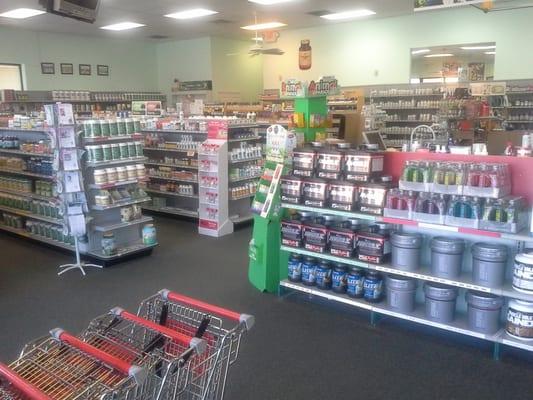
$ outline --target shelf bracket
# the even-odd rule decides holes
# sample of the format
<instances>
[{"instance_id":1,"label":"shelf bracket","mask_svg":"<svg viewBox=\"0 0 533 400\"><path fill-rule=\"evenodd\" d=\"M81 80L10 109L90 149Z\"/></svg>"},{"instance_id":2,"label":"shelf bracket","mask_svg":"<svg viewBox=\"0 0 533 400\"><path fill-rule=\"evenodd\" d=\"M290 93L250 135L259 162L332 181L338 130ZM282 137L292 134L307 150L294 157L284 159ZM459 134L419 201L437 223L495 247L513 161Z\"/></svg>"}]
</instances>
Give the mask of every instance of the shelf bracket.
<instances>
[{"instance_id":1,"label":"shelf bracket","mask_svg":"<svg viewBox=\"0 0 533 400\"><path fill-rule=\"evenodd\" d=\"M375 327L380 320L382 315L374 311L371 311L370 314L370 322L373 327Z\"/></svg>"},{"instance_id":2,"label":"shelf bracket","mask_svg":"<svg viewBox=\"0 0 533 400\"><path fill-rule=\"evenodd\" d=\"M495 342L493 345L493 360L498 361L500 361L500 343Z\"/></svg>"}]
</instances>

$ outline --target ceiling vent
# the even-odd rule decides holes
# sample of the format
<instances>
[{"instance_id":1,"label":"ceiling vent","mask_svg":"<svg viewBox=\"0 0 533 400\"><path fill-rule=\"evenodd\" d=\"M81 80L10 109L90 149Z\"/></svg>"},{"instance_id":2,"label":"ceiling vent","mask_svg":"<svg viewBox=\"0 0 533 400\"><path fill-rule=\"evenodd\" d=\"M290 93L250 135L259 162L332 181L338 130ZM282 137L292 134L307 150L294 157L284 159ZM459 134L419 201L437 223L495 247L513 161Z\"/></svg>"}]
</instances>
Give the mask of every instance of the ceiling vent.
<instances>
[{"instance_id":1,"label":"ceiling vent","mask_svg":"<svg viewBox=\"0 0 533 400\"><path fill-rule=\"evenodd\" d=\"M233 21L228 20L224 19L214 19L216 20L208 21L214 24L231 24Z\"/></svg>"},{"instance_id":2,"label":"ceiling vent","mask_svg":"<svg viewBox=\"0 0 533 400\"><path fill-rule=\"evenodd\" d=\"M148 38L158 40L167 39L171 37L164 35L153 34L155 35L152 35L148 36Z\"/></svg>"}]
</instances>

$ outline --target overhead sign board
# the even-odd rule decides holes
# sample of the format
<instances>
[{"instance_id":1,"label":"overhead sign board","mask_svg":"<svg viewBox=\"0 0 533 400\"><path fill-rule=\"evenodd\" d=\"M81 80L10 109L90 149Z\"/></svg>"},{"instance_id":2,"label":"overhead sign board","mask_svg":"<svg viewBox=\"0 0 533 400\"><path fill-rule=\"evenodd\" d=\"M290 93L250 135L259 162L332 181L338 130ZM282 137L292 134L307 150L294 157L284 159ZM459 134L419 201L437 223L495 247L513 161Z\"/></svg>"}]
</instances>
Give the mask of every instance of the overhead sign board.
<instances>
[{"instance_id":1,"label":"overhead sign board","mask_svg":"<svg viewBox=\"0 0 533 400\"><path fill-rule=\"evenodd\" d=\"M490 1L484 0L414 0L414 11L423 11L440 9L456 7L466 6L470 5L479 4L485 8L490 8L494 0Z\"/></svg>"}]
</instances>

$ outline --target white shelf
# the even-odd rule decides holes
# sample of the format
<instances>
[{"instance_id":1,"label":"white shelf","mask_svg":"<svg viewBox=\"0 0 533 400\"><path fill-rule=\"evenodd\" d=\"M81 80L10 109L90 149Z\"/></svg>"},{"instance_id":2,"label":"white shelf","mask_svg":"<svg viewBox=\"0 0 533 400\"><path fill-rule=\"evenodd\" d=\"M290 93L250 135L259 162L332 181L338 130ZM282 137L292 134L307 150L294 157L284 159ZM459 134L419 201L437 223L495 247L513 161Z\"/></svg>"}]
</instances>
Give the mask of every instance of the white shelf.
<instances>
[{"instance_id":1,"label":"white shelf","mask_svg":"<svg viewBox=\"0 0 533 400\"><path fill-rule=\"evenodd\" d=\"M39 133L46 133L47 130L52 128L20 128L12 127L14 128L4 127L0 127L0 131L9 131L20 132Z\"/></svg>"},{"instance_id":2,"label":"white shelf","mask_svg":"<svg viewBox=\"0 0 533 400\"><path fill-rule=\"evenodd\" d=\"M513 120L507 119L509 120L505 120L509 123L513 123L526 124L533 124L533 120Z\"/></svg>"},{"instance_id":3,"label":"white shelf","mask_svg":"<svg viewBox=\"0 0 533 400\"><path fill-rule=\"evenodd\" d=\"M449 323L441 323L430 320L425 316L424 305L418 304L413 312L408 314L399 312L391 309L384 301L380 303L368 303L361 299L355 299L343 294L339 294L332 291L324 291L313 287L309 287L302 284L284 280L280 282L280 286L308 294L334 301L381 314L391 316L395 318L406 320L420 324L481 339L514 347L529 351L533 351L533 341L522 341L508 335L503 328L494 334L485 334L469 329L466 316L458 313L453 321Z\"/></svg>"},{"instance_id":4,"label":"white shelf","mask_svg":"<svg viewBox=\"0 0 533 400\"><path fill-rule=\"evenodd\" d=\"M100 143L105 142L116 141L136 139L142 139L144 135L140 134L133 134L129 135L109 136L88 137L83 137L84 142L89 143Z\"/></svg>"},{"instance_id":5,"label":"white shelf","mask_svg":"<svg viewBox=\"0 0 533 400\"><path fill-rule=\"evenodd\" d=\"M193 198L197 199L198 197L198 195L192 195L182 194L174 192L170 192L157 190L155 189L145 188L144 190L147 192L151 193L155 193L163 195L171 196L176 197L180 197Z\"/></svg>"},{"instance_id":6,"label":"white shelf","mask_svg":"<svg viewBox=\"0 0 533 400\"><path fill-rule=\"evenodd\" d=\"M253 157L255 158L251 158L239 160L230 160L229 163L232 164L242 163L255 161L264 159L262 158L264 157Z\"/></svg>"},{"instance_id":7,"label":"white shelf","mask_svg":"<svg viewBox=\"0 0 533 400\"><path fill-rule=\"evenodd\" d=\"M252 137L245 138L231 139L227 141L231 143L239 142L252 141L256 140L260 140L263 139L259 136L256 136Z\"/></svg>"},{"instance_id":8,"label":"white shelf","mask_svg":"<svg viewBox=\"0 0 533 400\"><path fill-rule=\"evenodd\" d=\"M92 183L94 184L90 184L87 186L91 189L111 189L117 187L129 185L137 184L140 182L144 182L147 180L145 179L139 179L135 180L131 180L119 182L102 184L98 184Z\"/></svg>"},{"instance_id":9,"label":"white shelf","mask_svg":"<svg viewBox=\"0 0 533 400\"><path fill-rule=\"evenodd\" d=\"M30 198L43 201L53 202L58 201L58 199L54 197L48 197L29 192L23 192L4 188L0 188L0 193L4 193L9 194Z\"/></svg>"},{"instance_id":10,"label":"white shelf","mask_svg":"<svg viewBox=\"0 0 533 400\"><path fill-rule=\"evenodd\" d=\"M143 129L142 132L147 133L163 133L184 134L191 134L202 135L206 135L209 133L206 131L191 131L185 130L155 129Z\"/></svg>"},{"instance_id":11,"label":"white shelf","mask_svg":"<svg viewBox=\"0 0 533 400\"><path fill-rule=\"evenodd\" d=\"M235 225L236 224L247 222L253 220L253 214L249 214L249 215L242 216L238 216L230 217L231 223L232 221Z\"/></svg>"},{"instance_id":12,"label":"white shelf","mask_svg":"<svg viewBox=\"0 0 533 400\"><path fill-rule=\"evenodd\" d=\"M9 149L4 149L0 148L0 153L25 156L31 157L46 158L51 158L54 156L51 154L44 154L28 152L23 151L19 150Z\"/></svg>"},{"instance_id":13,"label":"white shelf","mask_svg":"<svg viewBox=\"0 0 533 400\"><path fill-rule=\"evenodd\" d=\"M0 173L6 173L19 175L48 180L54 180L55 178L54 176L48 175L39 174L30 172L6 168L0 168Z\"/></svg>"},{"instance_id":14,"label":"white shelf","mask_svg":"<svg viewBox=\"0 0 533 400\"><path fill-rule=\"evenodd\" d=\"M95 225L94 224L93 229L98 232L106 232L110 231L124 228L136 225L147 223L152 221L154 220L150 217L143 217L132 221L116 223L116 224L105 225L99 226L101 225Z\"/></svg>"},{"instance_id":15,"label":"white shelf","mask_svg":"<svg viewBox=\"0 0 533 400\"><path fill-rule=\"evenodd\" d=\"M69 250L74 252L74 248L72 245L57 241L38 235L31 234L24 230L6 226L0 224L0 230L13 233L23 237L28 238L57 247Z\"/></svg>"},{"instance_id":16,"label":"white shelf","mask_svg":"<svg viewBox=\"0 0 533 400\"><path fill-rule=\"evenodd\" d=\"M178 168L189 169L193 169L197 170L198 168L198 166L185 165L180 165L165 163L146 162L143 164L148 165L165 166L169 167Z\"/></svg>"},{"instance_id":17,"label":"white shelf","mask_svg":"<svg viewBox=\"0 0 533 400\"><path fill-rule=\"evenodd\" d=\"M4 206L0 205L0 210L3 211L22 216L27 217L33 219L42 221L57 225L63 225L63 220L53 218L44 216L37 214L31 213L33 212L18 209Z\"/></svg>"},{"instance_id":18,"label":"white shelf","mask_svg":"<svg viewBox=\"0 0 533 400\"><path fill-rule=\"evenodd\" d=\"M146 245L142 243L137 243L121 248L119 250L116 254L109 256L105 255L98 251L92 250L86 253L87 254L95 258L105 261L110 261L118 259L124 257L147 251L149 251L158 245L157 243L150 245Z\"/></svg>"},{"instance_id":19,"label":"white shelf","mask_svg":"<svg viewBox=\"0 0 533 400\"><path fill-rule=\"evenodd\" d=\"M249 194L248 194L236 197L231 197L230 195L230 200L233 201L241 200L242 199L251 198L255 197L255 194L257 193L251 193Z\"/></svg>"},{"instance_id":20,"label":"white shelf","mask_svg":"<svg viewBox=\"0 0 533 400\"><path fill-rule=\"evenodd\" d=\"M149 151L171 152L180 153L185 153L189 154L190 153L194 153L195 156L198 152L197 150L186 150L178 149L162 148L144 147L144 150ZM190 155L191 158L194 155Z\"/></svg>"},{"instance_id":21,"label":"white shelf","mask_svg":"<svg viewBox=\"0 0 533 400\"><path fill-rule=\"evenodd\" d=\"M86 166L92 168L96 168L104 166L117 165L123 164L138 163L142 163L148 159L145 157L134 157L136 158L131 158L115 160L104 161L94 162L88 162L87 161Z\"/></svg>"},{"instance_id":22,"label":"white shelf","mask_svg":"<svg viewBox=\"0 0 533 400\"><path fill-rule=\"evenodd\" d=\"M427 120L401 120L385 119L384 122L389 123L414 123L427 124L431 124L435 123L435 121Z\"/></svg>"},{"instance_id":23,"label":"white shelf","mask_svg":"<svg viewBox=\"0 0 533 400\"><path fill-rule=\"evenodd\" d=\"M444 93L432 93L430 94L398 94L380 95L376 95L372 94L371 93L370 98L383 98L412 97L434 97L438 96L439 97L443 97Z\"/></svg>"},{"instance_id":24,"label":"white shelf","mask_svg":"<svg viewBox=\"0 0 533 400\"><path fill-rule=\"evenodd\" d=\"M256 175L247 177L242 177L234 179L230 179L229 183L234 183L242 181L257 179L261 178L262 175L260 174Z\"/></svg>"},{"instance_id":25,"label":"white shelf","mask_svg":"<svg viewBox=\"0 0 533 400\"><path fill-rule=\"evenodd\" d=\"M347 211L332 210L327 208L319 208L287 203L282 203L282 207L297 210L314 212L322 214L326 214L342 216L348 218L355 218L378 222L383 222L400 225L406 225L410 227L416 227L424 229L436 230L446 232L455 232L479 238L488 237L493 239L510 240L524 242L533 242L533 237L523 233L511 234L513 233L505 233L476 229L455 227L446 225L426 223L410 220L371 215Z\"/></svg>"},{"instance_id":26,"label":"white shelf","mask_svg":"<svg viewBox=\"0 0 533 400\"><path fill-rule=\"evenodd\" d=\"M149 211L165 213L175 215L190 217L194 218L198 218L198 212L174 207L161 207L147 206L143 206L142 208Z\"/></svg>"},{"instance_id":27,"label":"white shelf","mask_svg":"<svg viewBox=\"0 0 533 400\"><path fill-rule=\"evenodd\" d=\"M143 203L147 202L151 200L148 196L147 198L138 199L119 202L108 205L99 205L95 204L91 206L91 210L98 211L103 211L116 208L120 208L126 206Z\"/></svg>"},{"instance_id":28,"label":"white shelf","mask_svg":"<svg viewBox=\"0 0 533 400\"><path fill-rule=\"evenodd\" d=\"M169 177L165 177L154 175L148 175L147 174L148 178L155 179L171 181L183 182L192 183L198 184L198 180L190 180L177 178Z\"/></svg>"},{"instance_id":29,"label":"white shelf","mask_svg":"<svg viewBox=\"0 0 533 400\"><path fill-rule=\"evenodd\" d=\"M414 110L435 110L441 108L439 107L418 107L420 106L414 107L395 107L379 106L381 109L386 110L402 111L403 110L407 111Z\"/></svg>"}]
</instances>

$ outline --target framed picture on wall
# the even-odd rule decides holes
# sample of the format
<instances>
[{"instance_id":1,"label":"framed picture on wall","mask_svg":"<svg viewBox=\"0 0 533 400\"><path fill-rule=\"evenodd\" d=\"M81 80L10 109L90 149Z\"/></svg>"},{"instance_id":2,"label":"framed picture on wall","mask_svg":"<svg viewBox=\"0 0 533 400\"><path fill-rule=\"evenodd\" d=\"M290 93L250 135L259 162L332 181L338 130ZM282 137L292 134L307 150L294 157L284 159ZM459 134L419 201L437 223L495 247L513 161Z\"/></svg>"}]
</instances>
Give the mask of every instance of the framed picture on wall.
<instances>
[{"instance_id":1,"label":"framed picture on wall","mask_svg":"<svg viewBox=\"0 0 533 400\"><path fill-rule=\"evenodd\" d=\"M41 70L42 74L55 74L55 63L43 62L41 64Z\"/></svg>"},{"instance_id":2,"label":"framed picture on wall","mask_svg":"<svg viewBox=\"0 0 533 400\"><path fill-rule=\"evenodd\" d=\"M61 63L60 66L61 74L66 75L73 75L73 64L69 63Z\"/></svg>"},{"instance_id":3,"label":"framed picture on wall","mask_svg":"<svg viewBox=\"0 0 533 400\"><path fill-rule=\"evenodd\" d=\"M109 66L107 65L97 65L97 75L102 76L109 76Z\"/></svg>"},{"instance_id":4,"label":"framed picture on wall","mask_svg":"<svg viewBox=\"0 0 533 400\"><path fill-rule=\"evenodd\" d=\"M91 74L91 65L87 64L79 64L79 75L88 76L92 75Z\"/></svg>"}]
</instances>

